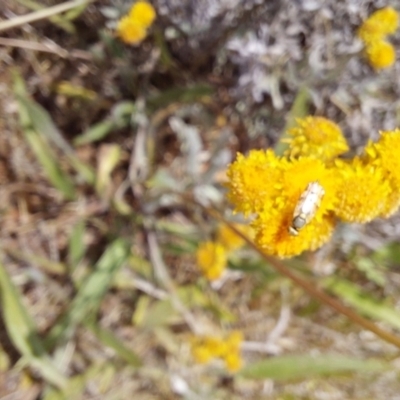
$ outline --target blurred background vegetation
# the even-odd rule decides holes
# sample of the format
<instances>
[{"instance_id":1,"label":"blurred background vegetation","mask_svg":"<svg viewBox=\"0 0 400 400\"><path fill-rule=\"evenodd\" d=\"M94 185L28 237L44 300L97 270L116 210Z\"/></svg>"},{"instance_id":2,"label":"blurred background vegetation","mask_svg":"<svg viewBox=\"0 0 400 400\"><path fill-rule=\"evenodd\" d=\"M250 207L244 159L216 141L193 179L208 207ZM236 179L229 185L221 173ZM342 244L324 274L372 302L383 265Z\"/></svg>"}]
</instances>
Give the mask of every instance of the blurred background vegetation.
<instances>
[{"instance_id":1,"label":"blurred background vegetation","mask_svg":"<svg viewBox=\"0 0 400 400\"><path fill-rule=\"evenodd\" d=\"M376 140L379 131L400 127L400 64L377 72L366 63L355 31L371 12L389 4L384 1L363 1L155 0L151 2L156 16L135 43L123 43L118 24L134 3L126 0L75 0L62 3L55 0L2 0L0 7L0 282L1 304L0 333L0 399L345 399L399 399L400 387L399 331L400 327L400 215L363 225L342 225L323 249L284 262L266 258L249 244L234 252L222 277L210 282L195 263L198 244L215 237L222 221L238 222L225 197L226 168L236 155L257 148L279 148L276 143L299 116L318 115L332 119L341 126L354 155L371 139ZM219 348L240 338L240 368L231 368L219 357L202 364L192 348L203 334L219 337ZM398 32L390 40L397 50L400 46ZM203 205L214 204L212 212Z\"/></svg>"}]
</instances>

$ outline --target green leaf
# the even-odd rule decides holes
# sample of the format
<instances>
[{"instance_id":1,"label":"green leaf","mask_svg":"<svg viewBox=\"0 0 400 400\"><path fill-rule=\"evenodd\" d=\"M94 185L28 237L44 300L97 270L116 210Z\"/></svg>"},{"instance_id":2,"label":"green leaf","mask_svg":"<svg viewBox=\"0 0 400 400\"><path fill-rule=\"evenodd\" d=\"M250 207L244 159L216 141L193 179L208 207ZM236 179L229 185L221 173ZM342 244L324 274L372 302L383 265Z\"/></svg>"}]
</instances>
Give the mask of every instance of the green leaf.
<instances>
[{"instance_id":1,"label":"green leaf","mask_svg":"<svg viewBox=\"0 0 400 400\"><path fill-rule=\"evenodd\" d=\"M376 251L372 255L373 260L377 265L381 265L381 267L388 268L397 265L398 261L400 258L400 245L398 242L394 242L381 247Z\"/></svg>"},{"instance_id":2,"label":"green leaf","mask_svg":"<svg viewBox=\"0 0 400 400\"><path fill-rule=\"evenodd\" d=\"M293 380L304 379L314 377L347 373L352 372L371 372L380 371L390 367L389 365L376 360L360 360L340 355L330 354L314 357L307 355L301 355L283 356L266 359L256 363L250 364L240 371L240 375L247 378L258 379Z\"/></svg>"},{"instance_id":3,"label":"green leaf","mask_svg":"<svg viewBox=\"0 0 400 400\"><path fill-rule=\"evenodd\" d=\"M71 9L72 10L67 11L63 16L64 20L69 21L71 21L78 18L86 9L88 5L83 3L83 4Z\"/></svg>"},{"instance_id":4,"label":"green leaf","mask_svg":"<svg viewBox=\"0 0 400 400\"><path fill-rule=\"evenodd\" d=\"M54 164L59 168L57 163L53 161L58 159L50 145L51 144L55 146L66 155L71 165L81 176L87 183L94 183L95 177L93 170L88 166L80 161L71 145L66 141L52 119L50 115L42 106L31 99L26 90L22 77L14 70L14 92L18 101L21 123L24 129L25 135L37 157L47 171L51 171L55 169ZM41 155L44 150L47 155L45 158ZM68 179L64 176L64 180ZM58 175L62 174L59 171Z\"/></svg>"},{"instance_id":5,"label":"green leaf","mask_svg":"<svg viewBox=\"0 0 400 400\"><path fill-rule=\"evenodd\" d=\"M136 368L140 367L142 363L139 357L132 351L122 343L120 339L116 337L113 333L107 330L101 328L96 324L89 324L89 323L85 326L90 329L102 343L104 345L113 349L119 357L123 359L130 365Z\"/></svg>"},{"instance_id":6,"label":"green leaf","mask_svg":"<svg viewBox=\"0 0 400 400\"><path fill-rule=\"evenodd\" d=\"M0 262L0 291L1 307L4 323L9 337L14 346L25 359L28 364L39 371L45 380L58 387L63 387L66 382L65 378L52 362L45 350L44 346L36 330L34 323L23 304L22 297L8 275L3 265Z\"/></svg>"},{"instance_id":7,"label":"green leaf","mask_svg":"<svg viewBox=\"0 0 400 400\"><path fill-rule=\"evenodd\" d=\"M136 111L136 106L134 102L128 101L121 101L114 106L109 116L102 121L96 124L89 128L83 133L74 139L74 145L78 146L87 144L95 142L100 140L104 138L115 129L121 129L127 127L130 123L132 114Z\"/></svg>"},{"instance_id":8,"label":"green leaf","mask_svg":"<svg viewBox=\"0 0 400 400\"><path fill-rule=\"evenodd\" d=\"M399 311L389 305L372 298L368 293L362 291L360 287L350 282L336 278L329 278L324 281L324 287L336 295L355 308L361 313L376 320L386 322L395 328L400 329L400 315Z\"/></svg>"},{"instance_id":9,"label":"green leaf","mask_svg":"<svg viewBox=\"0 0 400 400\"><path fill-rule=\"evenodd\" d=\"M170 104L175 102L184 103L189 103L194 102L199 100L203 97L212 95L214 91L212 87L208 85L200 84L185 88L179 87L171 89L164 91L157 95L152 97L148 101L148 105L151 110L155 110L160 108L165 107Z\"/></svg>"},{"instance_id":10,"label":"green leaf","mask_svg":"<svg viewBox=\"0 0 400 400\"><path fill-rule=\"evenodd\" d=\"M75 195L73 183L69 178L62 170L59 165L57 160L47 142L33 129L29 112L21 99L27 96L24 82L18 72L14 71L14 89L19 105L19 113L20 121L23 133L26 139L39 162L41 164L46 175L52 184L63 194L66 199L73 199Z\"/></svg>"},{"instance_id":11,"label":"green leaf","mask_svg":"<svg viewBox=\"0 0 400 400\"><path fill-rule=\"evenodd\" d=\"M121 239L117 239L108 246L95 266L94 272L86 278L80 287L67 312L58 324L53 327L46 341L48 346L51 347L59 340L72 334L76 326L81 323L86 319L93 318L98 309L102 299L112 283L115 275L120 268L128 258L129 248L126 242Z\"/></svg>"},{"instance_id":12,"label":"green leaf","mask_svg":"<svg viewBox=\"0 0 400 400\"><path fill-rule=\"evenodd\" d=\"M380 286L384 287L385 285L386 278L383 270L379 268L372 258L362 256L364 257L356 257L353 262L357 269L365 274L368 280L369 280Z\"/></svg>"},{"instance_id":13,"label":"green leaf","mask_svg":"<svg viewBox=\"0 0 400 400\"><path fill-rule=\"evenodd\" d=\"M181 317L174 308L169 299L164 300L153 303L150 307L148 307L140 326L142 326L149 329L153 329L160 326L181 322Z\"/></svg>"},{"instance_id":14,"label":"green leaf","mask_svg":"<svg viewBox=\"0 0 400 400\"><path fill-rule=\"evenodd\" d=\"M112 173L117 166L121 159L121 155L122 151L120 146L114 143L112 144L103 144L100 148L98 152L97 163L97 168L95 188L98 195L103 199L107 201L110 197L111 189L113 182Z\"/></svg>"},{"instance_id":15,"label":"green leaf","mask_svg":"<svg viewBox=\"0 0 400 400\"><path fill-rule=\"evenodd\" d=\"M87 366L82 373L75 375L69 379L66 386L62 390L58 390L53 387L47 387L41 397L41 400L64 400L83 399L88 396L85 396L88 383L90 381L99 392L103 393L100 388L99 380L103 383L109 381L110 375L114 376L116 366L115 366L105 361L103 362L98 362Z\"/></svg>"},{"instance_id":16,"label":"green leaf","mask_svg":"<svg viewBox=\"0 0 400 400\"><path fill-rule=\"evenodd\" d=\"M23 131L25 138L29 144L37 159L43 168L45 174L53 186L61 192L65 198L70 200L75 197L75 188L70 178L60 167L57 159L47 143L37 134L37 132L31 129L23 129Z\"/></svg>"},{"instance_id":17,"label":"green leaf","mask_svg":"<svg viewBox=\"0 0 400 400\"><path fill-rule=\"evenodd\" d=\"M2 249L5 253L11 257L26 263L35 264L40 268L52 274L59 275L64 275L67 271L66 265L60 262L53 261L47 258L40 256L31 254L9 246Z\"/></svg>"},{"instance_id":18,"label":"green leaf","mask_svg":"<svg viewBox=\"0 0 400 400\"><path fill-rule=\"evenodd\" d=\"M85 221L81 219L74 227L69 240L68 252L68 256L69 264L73 270L83 257L85 253L86 249L84 238L85 230L86 226L85 225Z\"/></svg>"},{"instance_id":19,"label":"green leaf","mask_svg":"<svg viewBox=\"0 0 400 400\"><path fill-rule=\"evenodd\" d=\"M111 119L107 119L92 126L83 133L74 139L74 145L78 146L87 144L95 142L100 140L104 138L115 129L115 124Z\"/></svg>"}]
</instances>

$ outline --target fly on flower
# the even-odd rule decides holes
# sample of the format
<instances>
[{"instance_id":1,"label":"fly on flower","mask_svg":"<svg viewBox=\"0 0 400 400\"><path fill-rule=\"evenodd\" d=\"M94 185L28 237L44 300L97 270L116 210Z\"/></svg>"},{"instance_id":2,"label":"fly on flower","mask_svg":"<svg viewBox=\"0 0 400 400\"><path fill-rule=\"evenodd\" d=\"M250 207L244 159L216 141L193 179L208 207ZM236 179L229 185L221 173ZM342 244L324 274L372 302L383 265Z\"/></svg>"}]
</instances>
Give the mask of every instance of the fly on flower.
<instances>
[{"instance_id":1,"label":"fly on flower","mask_svg":"<svg viewBox=\"0 0 400 400\"><path fill-rule=\"evenodd\" d=\"M300 229L301 229L310 222L315 215L320 205L325 192L324 188L316 181L308 184L305 190L301 195L296 205L294 210L292 222L288 232L292 235L297 236Z\"/></svg>"}]
</instances>

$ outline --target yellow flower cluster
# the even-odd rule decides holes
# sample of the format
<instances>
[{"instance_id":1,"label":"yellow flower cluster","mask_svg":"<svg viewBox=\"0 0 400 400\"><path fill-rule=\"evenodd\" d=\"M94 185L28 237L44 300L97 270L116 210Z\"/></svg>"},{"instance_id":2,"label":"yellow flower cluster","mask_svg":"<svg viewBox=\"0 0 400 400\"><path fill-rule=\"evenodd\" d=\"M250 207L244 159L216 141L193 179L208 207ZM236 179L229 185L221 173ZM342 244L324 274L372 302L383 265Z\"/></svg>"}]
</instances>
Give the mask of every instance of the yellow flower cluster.
<instances>
[{"instance_id":1,"label":"yellow flower cluster","mask_svg":"<svg viewBox=\"0 0 400 400\"><path fill-rule=\"evenodd\" d=\"M203 337L196 336L192 338L191 348L194 359L199 363L204 364L209 362L214 358L218 358L223 360L227 369L231 372L239 370L242 365L242 361L240 353L240 347L243 340L243 336L241 332L237 331L234 331L224 338L213 336L201 336Z\"/></svg>"},{"instance_id":2,"label":"yellow flower cluster","mask_svg":"<svg viewBox=\"0 0 400 400\"><path fill-rule=\"evenodd\" d=\"M369 62L373 68L377 70L389 67L394 63L396 57L395 50L392 44L386 41L386 36L395 33L398 27L398 14L396 10L391 7L386 7L373 13L368 19L363 22L358 31L358 37L365 43L365 53Z\"/></svg>"},{"instance_id":3,"label":"yellow flower cluster","mask_svg":"<svg viewBox=\"0 0 400 400\"><path fill-rule=\"evenodd\" d=\"M223 245L217 242L209 241L205 241L200 244L196 252L197 264L199 268L205 277L210 280L214 280L219 278L222 274L226 267L227 259L227 254L225 249Z\"/></svg>"},{"instance_id":4,"label":"yellow flower cluster","mask_svg":"<svg viewBox=\"0 0 400 400\"><path fill-rule=\"evenodd\" d=\"M271 150L252 150L247 157L239 153L236 160L228 168L227 198L233 203L236 211L252 217L251 225L255 233L255 243L268 254L283 258L297 255L306 250L315 250L328 241L332 234L338 219L347 222L366 223L377 217L387 217L397 210L400 204L400 130L381 132L380 141L368 143L362 156L345 159L339 158L348 148L339 127L329 120L319 117L308 117L298 121L298 126L289 131L290 137L284 141L290 145L284 156L278 156Z\"/></svg>"},{"instance_id":5,"label":"yellow flower cluster","mask_svg":"<svg viewBox=\"0 0 400 400\"><path fill-rule=\"evenodd\" d=\"M229 254L243 246L245 243L243 239L239 236L226 224L221 224L217 230L216 241L206 241L200 243L196 253L197 265L205 277L209 280L215 280L221 277L226 267ZM245 225L233 224L235 228L245 234L249 234L249 227Z\"/></svg>"},{"instance_id":6,"label":"yellow flower cluster","mask_svg":"<svg viewBox=\"0 0 400 400\"><path fill-rule=\"evenodd\" d=\"M310 116L297 121L299 126L293 128L288 131L290 138L281 140L285 143L289 143L289 147L285 154L286 157L294 158L301 154L303 156L308 156L318 158L324 160L328 160L345 153L349 150L347 143L343 136L342 132L339 126L330 120L320 117L312 117Z\"/></svg>"},{"instance_id":7,"label":"yellow flower cluster","mask_svg":"<svg viewBox=\"0 0 400 400\"><path fill-rule=\"evenodd\" d=\"M154 21L156 14L152 5L146 1L139 0L132 6L128 14L120 19L117 26L117 33L123 42L130 44L138 44L145 39L148 29Z\"/></svg>"},{"instance_id":8,"label":"yellow flower cluster","mask_svg":"<svg viewBox=\"0 0 400 400\"><path fill-rule=\"evenodd\" d=\"M366 43L376 42L375 41L384 39L388 35L395 33L398 27L398 14L396 10L391 7L386 7L376 11L369 16L368 19L363 22L358 31L358 37Z\"/></svg>"},{"instance_id":9,"label":"yellow flower cluster","mask_svg":"<svg viewBox=\"0 0 400 400\"><path fill-rule=\"evenodd\" d=\"M393 131L384 131L380 132L381 136L379 141L375 143L370 141L365 148L365 154L363 157L364 164L371 165L375 172L381 174L382 177L380 189L384 200L378 216L386 218L390 216L397 211L400 205L400 159L399 155L400 145L400 128ZM382 179L386 183L382 186ZM389 188L384 188L386 184ZM372 186L370 191L374 190ZM370 197L367 201L370 202Z\"/></svg>"}]
</instances>

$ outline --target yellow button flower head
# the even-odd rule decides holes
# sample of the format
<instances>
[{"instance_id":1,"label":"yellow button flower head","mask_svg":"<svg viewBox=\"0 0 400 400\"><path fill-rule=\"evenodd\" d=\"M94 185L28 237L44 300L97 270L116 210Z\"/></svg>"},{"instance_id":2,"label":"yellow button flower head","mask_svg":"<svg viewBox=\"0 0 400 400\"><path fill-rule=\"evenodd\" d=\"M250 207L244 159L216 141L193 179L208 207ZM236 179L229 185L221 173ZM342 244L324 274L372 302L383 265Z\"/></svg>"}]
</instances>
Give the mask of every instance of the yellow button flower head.
<instances>
[{"instance_id":1,"label":"yellow button flower head","mask_svg":"<svg viewBox=\"0 0 400 400\"><path fill-rule=\"evenodd\" d=\"M305 251L312 251L317 249L327 242L330 238L336 226L336 222L332 213L328 213L322 217L313 220L305 226L297 236L291 235L289 229L293 219L293 209L292 212L287 212L284 214L275 211L270 214L267 211L260 214L260 216L253 221L252 226L256 232L255 243L268 254L282 258L292 257L300 254Z\"/></svg>"},{"instance_id":2,"label":"yellow button flower head","mask_svg":"<svg viewBox=\"0 0 400 400\"><path fill-rule=\"evenodd\" d=\"M210 280L214 280L219 278L225 270L227 262L227 257L226 250L222 244L215 242L207 241L200 244L197 250L196 256L197 260L197 264L200 269L205 277Z\"/></svg>"},{"instance_id":3,"label":"yellow button flower head","mask_svg":"<svg viewBox=\"0 0 400 400\"><path fill-rule=\"evenodd\" d=\"M378 40L368 44L365 49L365 51L368 61L372 67L376 70L387 68L393 65L396 59L395 49L392 44L384 40Z\"/></svg>"},{"instance_id":4,"label":"yellow button flower head","mask_svg":"<svg viewBox=\"0 0 400 400\"><path fill-rule=\"evenodd\" d=\"M347 143L339 126L333 122L323 117L317 117L309 116L303 119L297 119L297 126L288 130L288 134L292 137L282 140L282 142L289 143L289 148L285 153L286 157L295 158L302 156L310 156L329 161L335 157L344 153L349 150Z\"/></svg>"},{"instance_id":5,"label":"yellow button flower head","mask_svg":"<svg viewBox=\"0 0 400 400\"><path fill-rule=\"evenodd\" d=\"M232 372L238 371L242 364L242 360L240 354L240 347L243 340L243 336L241 332L235 331L225 338L213 336L204 336L202 337L196 336L191 339L191 348L194 359L199 363L207 363L213 358L219 358L224 360L227 369Z\"/></svg>"},{"instance_id":6,"label":"yellow button flower head","mask_svg":"<svg viewBox=\"0 0 400 400\"><path fill-rule=\"evenodd\" d=\"M365 149L364 162L368 163L376 168L382 169L384 175L382 179L383 183L380 192L382 195L382 199L385 199L385 205L379 216L387 217L396 212L400 205L400 129L396 129L392 131L380 131L380 138L376 143L370 142L367 145ZM389 186L389 194L384 196L385 192L384 187L387 183ZM371 187L370 192L374 191Z\"/></svg>"},{"instance_id":7,"label":"yellow button flower head","mask_svg":"<svg viewBox=\"0 0 400 400\"><path fill-rule=\"evenodd\" d=\"M137 44L144 40L147 34L147 30L143 26L139 25L132 20L129 15L123 17L119 22L117 28L117 32L122 41L128 44Z\"/></svg>"},{"instance_id":8,"label":"yellow button flower head","mask_svg":"<svg viewBox=\"0 0 400 400\"><path fill-rule=\"evenodd\" d=\"M256 232L255 243L268 254L277 256L281 258L292 257L301 253L306 250L314 250L328 241L335 227L335 221L332 215L337 200L336 193L339 178L319 160L312 158L301 158L292 162L285 172L282 182L282 189L276 201L277 206L270 209L266 208L253 220L252 226ZM294 211L302 195L311 182L318 182L325 192L319 203L315 205L315 213L296 236L291 234L289 230L293 223Z\"/></svg>"},{"instance_id":9,"label":"yellow button flower head","mask_svg":"<svg viewBox=\"0 0 400 400\"><path fill-rule=\"evenodd\" d=\"M235 372L239 370L241 367L243 363L240 354L234 353L230 353L225 356L225 362L227 370L231 372Z\"/></svg>"},{"instance_id":10,"label":"yellow button flower head","mask_svg":"<svg viewBox=\"0 0 400 400\"><path fill-rule=\"evenodd\" d=\"M284 169L289 163L284 159L276 156L272 149L267 150L252 150L247 157L238 152L236 161L229 166L227 172L228 181L227 186L229 190L228 194L228 198L235 206L235 211L244 213L245 216L256 213L264 208L267 203L269 208L274 206L270 204L280 191L281 186L280 182L282 178Z\"/></svg>"},{"instance_id":11,"label":"yellow button flower head","mask_svg":"<svg viewBox=\"0 0 400 400\"><path fill-rule=\"evenodd\" d=\"M377 217L384 209L387 197L389 194L389 184L384 178L384 171L380 166L364 162L361 158L356 157L350 161L336 160L337 173L342 177L342 183L337 191L338 199L338 205L336 209L336 215L345 222L366 223Z\"/></svg>"},{"instance_id":12,"label":"yellow button flower head","mask_svg":"<svg viewBox=\"0 0 400 400\"><path fill-rule=\"evenodd\" d=\"M396 10L391 7L385 7L385 8L375 11L368 19L363 22L358 31L358 37L362 40L367 44L375 41L384 39L387 35L392 34L397 30L398 26L398 14Z\"/></svg>"},{"instance_id":13,"label":"yellow button flower head","mask_svg":"<svg viewBox=\"0 0 400 400\"><path fill-rule=\"evenodd\" d=\"M365 42L365 53L369 63L373 68L377 70L389 67L395 62L396 56L394 47L385 40L387 35L393 34L398 29L398 14L396 10L390 7L386 7L373 13L361 26L358 31L359 38Z\"/></svg>"},{"instance_id":14,"label":"yellow button flower head","mask_svg":"<svg viewBox=\"0 0 400 400\"><path fill-rule=\"evenodd\" d=\"M137 22L137 24L147 28L154 22L156 15L155 11L152 5L146 1L137 1L132 7L129 13L129 17L133 20Z\"/></svg>"},{"instance_id":15,"label":"yellow button flower head","mask_svg":"<svg viewBox=\"0 0 400 400\"><path fill-rule=\"evenodd\" d=\"M335 209L336 191L338 182L334 172L327 167L323 161L310 157L303 157L292 161L286 169L282 181L282 189L278 201L280 207L285 208L289 205L293 210L300 196L310 182L317 181L324 189L325 193L317 214L322 215L327 212Z\"/></svg>"},{"instance_id":16,"label":"yellow button flower head","mask_svg":"<svg viewBox=\"0 0 400 400\"><path fill-rule=\"evenodd\" d=\"M253 150L246 159L241 154L228 170L228 175L231 179L227 185L229 190L228 197L234 205L236 211L246 212L255 215L252 223L255 233L255 243L268 254L283 257L292 257L308 249L313 250L319 247L329 239L335 224L332 215L337 200L336 193L339 177L320 160L313 157L304 157L290 161L274 156L272 152ZM320 202L315 207L315 212L296 237L288 231L293 221L295 208L301 197L311 182L317 182L323 188L324 194Z\"/></svg>"},{"instance_id":17,"label":"yellow button flower head","mask_svg":"<svg viewBox=\"0 0 400 400\"><path fill-rule=\"evenodd\" d=\"M225 352L220 356L225 360L226 368L231 372L235 372L241 368L242 364L242 359L240 353L240 348L243 341L243 336L242 332L238 331L233 331L225 340Z\"/></svg>"},{"instance_id":18,"label":"yellow button flower head","mask_svg":"<svg viewBox=\"0 0 400 400\"><path fill-rule=\"evenodd\" d=\"M198 337L196 336L191 338L191 352L193 357L197 363L202 364L208 363L215 355L215 348L218 347L219 342L215 339L210 337Z\"/></svg>"},{"instance_id":19,"label":"yellow button flower head","mask_svg":"<svg viewBox=\"0 0 400 400\"><path fill-rule=\"evenodd\" d=\"M315 250L329 239L335 227L337 218L347 222L366 223L377 217L387 217L400 208L400 129L382 132L379 141L367 144L364 155L348 160L336 158L348 149L340 130L336 125L323 118L309 117L298 121L299 126L291 130L292 139L287 140L290 148L286 154L288 158L276 156L272 151L252 150L247 157L238 154L236 161L229 166L227 175L229 180L227 184L229 200L233 203L236 212L242 212L252 217L251 224L255 234L254 243L267 254L283 258L297 255L306 250Z\"/></svg>"},{"instance_id":20,"label":"yellow button flower head","mask_svg":"<svg viewBox=\"0 0 400 400\"><path fill-rule=\"evenodd\" d=\"M153 22L156 16L155 11L151 4L145 1L136 1L131 8L130 13L119 20L117 27L117 33L121 40L129 44L138 44L143 41L147 34L147 30Z\"/></svg>"}]
</instances>

